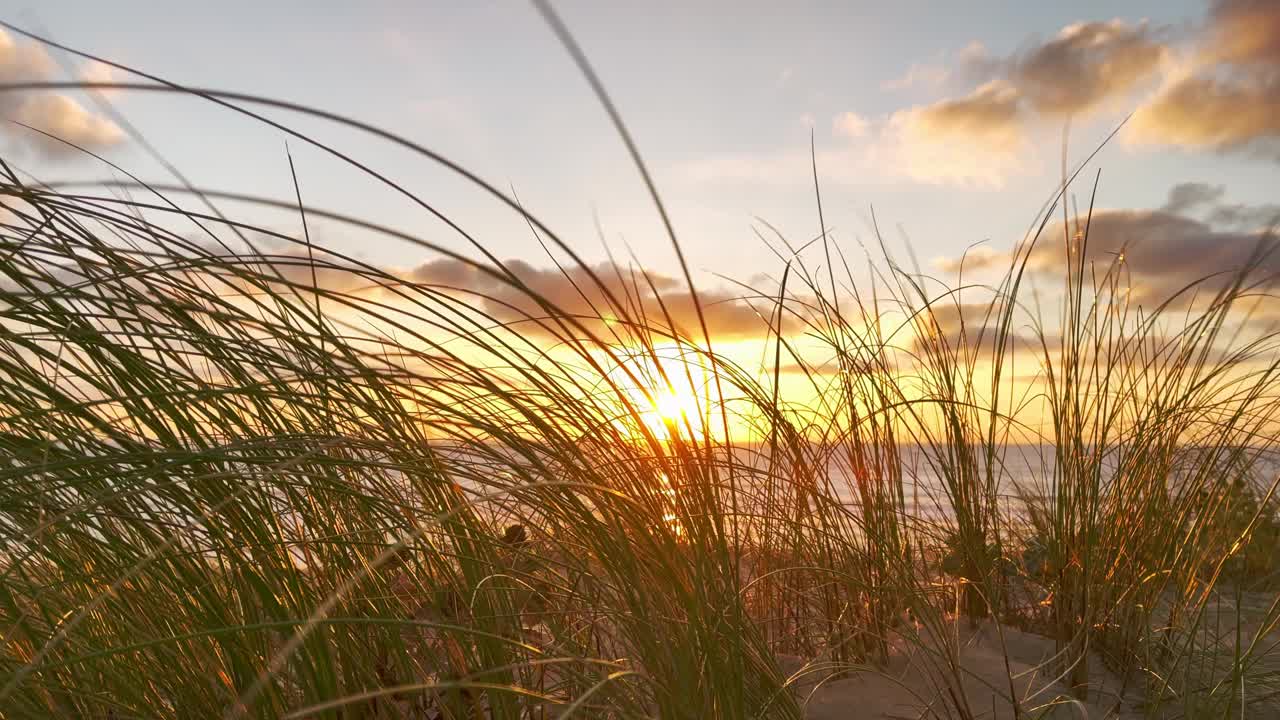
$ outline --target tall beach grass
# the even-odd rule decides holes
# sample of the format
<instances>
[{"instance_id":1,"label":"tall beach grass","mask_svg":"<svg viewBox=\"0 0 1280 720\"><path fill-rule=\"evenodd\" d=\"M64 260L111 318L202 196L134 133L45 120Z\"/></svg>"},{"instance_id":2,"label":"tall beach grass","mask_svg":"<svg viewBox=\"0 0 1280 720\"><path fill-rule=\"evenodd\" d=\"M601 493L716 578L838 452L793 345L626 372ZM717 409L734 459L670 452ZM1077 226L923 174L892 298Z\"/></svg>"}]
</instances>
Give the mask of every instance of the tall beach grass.
<instances>
[{"instance_id":1,"label":"tall beach grass","mask_svg":"<svg viewBox=\"0 0 1280 720\"><path fill-rule=\"evenodd\" d=\"M666 303L643 268L590 264L517 202L429 149L340 116L249 95L185 89L148 75L121 91L196 94L221 111L255 114L265 105L373 133L424 163L442 164L523 220L582 300L571 308L540 292L417 191L395 184L348 154L258 115L295 141L349 163L451 226L473 249L461 254L410 233L307 205L298 184L282 200L145 182L96 159L123 180L84 185L46 184L4 161L0 175L0 716L15 717L801 718L815 679L878 671L912 651L930 680L926 717L979 718L992 708L968 691L958 629L984 622L1050 637L1058 651L1042 672L1062 678L1067 694L1027 698L999 687L1018 717L1041 717L1089 696L1098 662L1122 682L1127 711L1143 716L1234 717L1271 702L1280 682L1267 656L1280 615L1277 602L1243 614L1243 597L1276 597L1280 529L1268 459L1276 438L1278 337L1248 314L1267 287L1268 235L1249 264L1144 305L1133 300L1123 255L1102 263L1089 254L1089 210L1065 215L1066 181L997 282L956 288L901 266L883 243L874 263L825 234L793 241L762 225L759 239L780 251L775 284L740 291L757 313L765 354L752 366L717 350L716 338ZM320 219L448 257L498 291L423 281L312 242L305 223ZM255 204L297 211L296 233L242 222L233 211ZM1032 253L1060 258L1057 292L1029 291ZM666 395L680 396L679 412L654 412Z\"/></svg>"}]
</instances>

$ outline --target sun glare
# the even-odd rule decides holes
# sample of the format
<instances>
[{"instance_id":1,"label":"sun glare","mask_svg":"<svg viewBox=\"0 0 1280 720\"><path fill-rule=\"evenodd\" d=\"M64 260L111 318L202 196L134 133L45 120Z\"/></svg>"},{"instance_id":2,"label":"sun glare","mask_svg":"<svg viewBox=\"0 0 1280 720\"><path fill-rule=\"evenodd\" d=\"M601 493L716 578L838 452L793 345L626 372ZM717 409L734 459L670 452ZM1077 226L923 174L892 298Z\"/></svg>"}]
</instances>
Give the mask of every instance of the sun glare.
<instances>
[{"instance_id":1,"label":"sun glare","mask_svg":"<svg viewBox=\"0 0 1280 720\"><path fill-rule=\"evenodd\" d=\"M699 355L689 347L665 346L647 350L637 350L622 357L610 378L634 413L626 413L617 421L638 437L648 434L665 442L678 437L701 439L704 435L710 403L709 372L704 366ZM643 427L635 425L637 416Z\"/></svg>"}]
</instances>

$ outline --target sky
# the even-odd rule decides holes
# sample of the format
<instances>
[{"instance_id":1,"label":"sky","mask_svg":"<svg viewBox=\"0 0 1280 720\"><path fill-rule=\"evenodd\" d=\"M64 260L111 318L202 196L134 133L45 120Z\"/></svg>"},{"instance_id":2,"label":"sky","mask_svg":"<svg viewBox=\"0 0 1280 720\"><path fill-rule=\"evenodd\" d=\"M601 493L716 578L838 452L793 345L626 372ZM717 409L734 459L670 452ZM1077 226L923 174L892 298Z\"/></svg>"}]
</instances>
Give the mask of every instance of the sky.
<instances>
[{"instance_id":1,"label":"sky","mask_svg":"<svg viewBox=\"0 0 1280 720\"><path fill-rule=\"evenodd\" d=\"M969 267L994 266L1025 232L1060 182L1063 152L1073 168L1132 115L1090 165L1074 197L1087 203L1096 170L1101 254L1132 245L1131 265L1155 295L1214 262L1235 263L1275 209L1280 153L1280 4L1271 0L1190 0L1039 2L588 2L566 0L555 4L614 98L654 175L699 286L724 286L718 275L745 280L780 273L781 261L755 234L762 218L798 245L819 233L811 161L817 161L826 227L855 264L873 239L872 214L893 253L914 253L926 271L946 277L969 245L986 243ZM0 18L90 53L188 85L254 93L330 110L382 127L431 148L516 196L591 263L607 258L602 245L656 273L676 276L677 264L656 212L606 113L534 7L526 2L251 2L0 0ZM197 99L119 90L97 99L75 91L7 92L0 100L0 114L74 140L151 181L171 180L140 143L139 136L200 187L291 199L293 191L283 134ZM271 115L353 155L431 201L500 258L520 259L532 274L552 266L522 220L450 172L386 142L309 118L272 111ZM426 212L324 153L295 140L290 143L305 204L369 218L456 249L465 243ZM50 79L127 80L127 75L8 34L0 38L0 83ZM0 134L4 157L43 180L103 179L110 171L11 123ZM316 221L316 241L372 262L428 277L443 266L424 250ZM244 206L237 214L296 234L297 218Z\"/></svg>"}]
</instances>

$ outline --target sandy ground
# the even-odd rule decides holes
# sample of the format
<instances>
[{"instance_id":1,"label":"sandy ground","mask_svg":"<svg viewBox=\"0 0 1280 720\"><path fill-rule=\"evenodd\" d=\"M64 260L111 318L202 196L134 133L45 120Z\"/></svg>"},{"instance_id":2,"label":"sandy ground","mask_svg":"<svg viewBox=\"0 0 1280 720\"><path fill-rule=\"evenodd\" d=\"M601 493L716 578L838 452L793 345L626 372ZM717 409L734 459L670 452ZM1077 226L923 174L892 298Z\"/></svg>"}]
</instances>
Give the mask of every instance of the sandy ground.
<instances>
[{"instance_id":1,"label":"sandy ground","mask_svg":"<svg viewBox=\"0 0 1280 720\"><path fill-rule=\"evenodd\" d=\"M953 629L960 649L957 657L947 657L945 650L903 650L901 645L885 668L824 680L820 668L798 684L808 720L847 720L859 718L928 718L932 707L940 718L950 716L948 697L963 697L975 718L1018 718L1010 698L1016 697L1023 717L1070 718L1141 717L1127 711L1132 699L1121 699L1121 681L1106 671L1096 657L1090 665L1088 702L1071 701L1067 686L1046 671L1054 654L1053 640L986 621L971 629L966 621ZM953 675L945 669L948 662L957 662L965 678L960 688L946 686L941 679ZM798 658L783 658L785 672L803 672L804 665ZM939 649L950 644L937 642Z\"/></svg>"},{"instance_id":2,"label":"sandy ground","mask_svg":"<svg viewBox=\"0 0 1280 720\"><path fill-rule=\"evenodd\" d=\"M1176 701L1153 715L1145 708L1141 678L1131 678L1127 687L1096 654L1089 655L1087 699L1077 700L1058 673L1063 672L1055 661L1054 640L987 620L974 624L963 618L946 626L944 637L923 635L911 642L897 637L885 667L849 670L836 674L830 663L791 656L779 656L780 667L805 709L805 720L919 719L960 717L953 708L964 703L972 718L983 720L1165 719L1202 717ZM1221 596L1206 611L1229 628L1239 616L1247 642L1277 598L1275 593L1246 593L1239 598ZM1250 697L1265 695L1280 685L1280 633L1273 633L1260 644L1271 647L1254 672L1274 673L1273 687L1260 684ZM1280 693L1266 703L1252 706L1241 714L1238 706L1232 717L1255 718L1280 718ZM405 641L420 645L415 655L429 659L451 650L419 632ZM390 717L433 717L430 711L402 699L389 702ZM564 707L550 704L541 709L547 719L558 717ZM964 680L957 686L947 685L958 675L950 667L954 662ZM420 672L429 677L432 668L423 666Z\"/></svg>"},{"instance_id":3,"label":"sandy ground","mask_svg":"<svg viewBox=\"0 0 1280 720\"><path fill-rule=\"evenodd\" d=\"M965 620L949 628L952 642L899 643L887 667L834 677L818 663L806 663L795 657L782 657L783 672L800 674L796 687L805 706L807 720L907 719L956 717L948 697L963 697L975 718L1116 719L1198 717L1193 710L1189 715L1181 703L1170 703L1153 716L1147 713L1139 681L1131 680L1126 688L1095 654L1089 658L1088 697L1084 702L1073 699L1067 685L1049 671L1056 648L1052 639L986 621L974 627ZM1245 690L1248 698L1268 697L1242 712L1238 705L1232 717L1280 719L1280 694L1273 698L1274 681L1261 680ZM1223 599L1214 604L1231 615L1238 612L1243 618L1248 633L1257 630L1257 622L1276 599L1275 593L1249 593L1237 609L1233 600ZM1253 675L1280 678L1280 635L1274 633L1259 644L1270 649L1253 668ZM962 689L939 684L941 678L952 677L944 663L956 661L965 676ZM960 647L958 657L948 657L945 647ZM1019 714L1010 697L1018 698Z\"/></svg>"}]
</instances>

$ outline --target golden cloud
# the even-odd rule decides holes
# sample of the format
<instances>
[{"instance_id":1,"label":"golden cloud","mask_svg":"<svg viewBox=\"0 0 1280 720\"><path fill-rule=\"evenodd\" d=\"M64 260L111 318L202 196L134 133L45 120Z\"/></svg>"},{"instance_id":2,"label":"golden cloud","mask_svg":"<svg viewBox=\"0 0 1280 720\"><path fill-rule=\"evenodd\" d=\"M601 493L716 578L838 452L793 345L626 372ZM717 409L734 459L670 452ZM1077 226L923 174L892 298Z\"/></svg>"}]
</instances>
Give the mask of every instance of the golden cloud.
<instances>
[{"instance_id":1,"label":"golden cloud","mask_svg":"<svg viewBox=\"0 0 1280 720\"><path fill-rule=\"evenodd\" d=\"M1000 186L1006 174L1021 164L1019 156L1026 144L1020 120L1019 95L1016 89L996 80L982 86L966 97L913 108L895 113L889 119L887 135L896 148L901 170L919 180L937 182L952 182L991 186Z\"/></svg>"},{"instance_id":2,"label":"golden cloud","mask_svg":"<svg viewBox=\"0 0 1280 720\"><path fill-rule=\"evenodd\" d=\"M740 339L765 335L771 308L768 298L755 303L722 290L699 290L696 301L680 279L651 272L640 274L607 262L591 267L539 268L518 259L503 262L516 281L495 276L476 266L446 257L424 263L406 274L408 280L453 292L465 293L480 301L483 311L499 322L513 324L521 333L536 333L550 328L539 322L549 314L542 303L555 307L557 313L573 316L590 332L607 335L612 328L633 323L695 338L702 337L698 314L699 306L713 339Z\"/></svg>"},{"instance_id":3,"label":"golden cloud","mask_svg":"<svg viewBox=\"0 0 1280 720\"><path fill-rule=\"evenodd\" d=\"M15 119L22 123L41 130L55 137L33 134L29 139L31 144L49 158L78 152L65 143L69 143L88 149L107 147L121 142L124 138L122 131L110 120L87 111L76 100L64 95L44 94L30 97L18 108Z\"/></svg>"},{"instance_id":4,"label":"golden cloud","mask_svg":"<svg viewBox=\"0 0 1280 720\"><path fill-rule=\"evenodd\" d=\"M0 112L5 118L30 126L61 139L88 149L97 149L118 143L125 138L121 130L107 119L90 112L68 95L52 93L9 93L0 93ZM54 74L54 64L43 48L35 43L20 43L0 29L0 85L50 80ZM73 155L75 150L54 139L28 131L11 123L4 123L0 130L26 144L47 157Z\"/></svg>"},{"instance_id":5,"label":"golden cloud","mask_svg":"<svg viewBox=\"0 0 1280 720\"><path fill-rule=\"evenodd\" d=\"M1280 3L1269 0L1219 0L1212 6L1200 49L1187 69L1167 83L1165 88L1135 114L1129 135L1137 141L1229 152L1241 150L1280 160Z\"/></svg>"},{"instance_id":6,"label":"golden cloud","mask_svg":"<svg viewBox=\"0 0 1280 720\"><path fill-rule=\"evenodd\" d=\"M1149 26L1118 21L1071 24L1048 41L1036 44L1019 53L1003 58L990 56L981 44L966 50L958 62L964 76L987 79L967 95L900 111L889 117L887 139L907 174L919 180L1000 186L1006 176L1022 167L1026 153L1028 128L1037 116L1062 117L1094 111L1110 100L1131 92L1161 68L1170 51Z\"/></svg>"}]
</instances>

